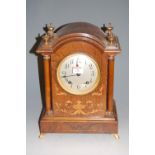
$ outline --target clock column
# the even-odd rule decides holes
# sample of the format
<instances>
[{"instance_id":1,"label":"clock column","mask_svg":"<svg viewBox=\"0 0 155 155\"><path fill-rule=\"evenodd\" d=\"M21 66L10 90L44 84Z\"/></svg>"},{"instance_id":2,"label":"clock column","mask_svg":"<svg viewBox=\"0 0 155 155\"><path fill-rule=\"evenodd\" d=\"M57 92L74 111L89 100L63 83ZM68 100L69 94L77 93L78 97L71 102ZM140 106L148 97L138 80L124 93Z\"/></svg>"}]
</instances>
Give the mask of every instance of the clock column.
<instances>
[{"instance_id":1,"label":"clock column","mask_svg":"<svg viewBox=\"0 0 155 155\"><path fill-rule=\"evenodd\" d=\"M51 94L50 87L50 56L49 55L45 55L43 56L44 70L44 74L45 88L45 109L47 114L49 114L51 111L51 96L50 92Z\"/></svg>"},{"instance_id":2,"label":"clock column","mask_svg":"<svg viewBox=\"0 0 155 155\"><path fill-rule=\"evenodd\" d=\"M114 56L109 56L108 59L108 103L107 108L108 112L112 113L113 111L113 92L114 86L113 88L114 80Z\"/></svg>"}]
</instances>

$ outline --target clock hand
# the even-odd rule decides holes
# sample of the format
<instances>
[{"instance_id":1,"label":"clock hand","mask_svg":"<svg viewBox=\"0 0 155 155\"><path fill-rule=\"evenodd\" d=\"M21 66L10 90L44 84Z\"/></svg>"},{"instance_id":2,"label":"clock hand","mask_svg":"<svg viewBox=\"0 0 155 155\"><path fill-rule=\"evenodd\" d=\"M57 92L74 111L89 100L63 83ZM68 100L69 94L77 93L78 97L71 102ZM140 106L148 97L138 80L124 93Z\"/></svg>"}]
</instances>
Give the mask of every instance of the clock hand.
<instances>
[{"instance_id":1,"label":"clock hand","mask_svg":"<svg viewBox=\"0 0 155 155\"><path fill-rule=\"evenodd\" d=\"M72 76L78 76L82 75L78 73L77 74L69 75L65 75L61 77L64 78Z\"/></svg>"},{"instance_id":2,"label":"clock hand","mask_svg":"<svg viewBox=\"0 0 155 155\"><path fill-rule=\"evenodd\" d=\"M76 74L74 75L65 75L61 77L64 78L72 76L76 76Z\"/></svg>"}]
</instances>

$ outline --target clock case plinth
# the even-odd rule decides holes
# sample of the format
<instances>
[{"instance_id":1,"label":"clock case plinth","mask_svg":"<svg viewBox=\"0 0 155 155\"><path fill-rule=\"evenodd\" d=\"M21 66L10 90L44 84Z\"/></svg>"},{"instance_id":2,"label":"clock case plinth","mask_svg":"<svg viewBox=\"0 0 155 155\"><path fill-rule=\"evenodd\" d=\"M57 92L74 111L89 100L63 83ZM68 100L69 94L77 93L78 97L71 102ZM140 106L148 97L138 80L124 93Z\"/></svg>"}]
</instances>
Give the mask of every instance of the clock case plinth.
<instances>
[{"instance_id":1,"label":"clock case plinth","mask_svg":"<svg viewBox=\"0 0 155 155\"><path fill-rule=\"evenodd\" d=\"M37 48L36 53L43 56L44 75L45 87L45 101L43 110L41 114L39 122L40 132L43 133L114 133L118 134L118 121L117 117L116 106L113 98L114 72L114 58L116 54L120 53L120 46L117 38L112 32L112 28L110 24L108 27L103 26L102 30L96 26L88 23L80 22L73 23L67 24L61 27L54 31L54 29L51 25L47 26L47 34L43 35L38 47ZM90 98L93 104L101 103L101 109L97 109L97 113L92 114L87 113L84 117L82 113L78 113L78 115L71 116L71 111L69 110L65 114L65 110L60 107L58 108L56 103L60 100L65 103L65 98L67 103L66 94L69 96L59 85L56 80L56 70L57 64L61 59L61 57L71 54L75 47L75 51L83 50L89 52L85 54L90 55L96 59L96 61L100 63L100 69L103 70L101 81L100 85L105 89L101 89L94 91L95 96L88 94L88 96L81 96L78 98L82 98L82 102L86 102L84 98ZM70 46L66 47L64 45L70 43ZM56 97L56 91L60 96ZM72 102L72 100L75 96L69 98ZM100 60L101 56L104 58ZM73 104L75 101L73 99Z\"/></svg>"},{"instance_id":2,"label":"clock case plinth","mask_svg":"<svg viewBox=\"0 0 155 155\"><path fill-rule=\"evenodd\" d=\"M112 103L114 103L113 107L114 105L113 113L108 113L102 118L103 117L93 118L83 118L85 119L79 118L72 118L56 117L52 114L48 115L46 115L45 111L42 112L39 124L40 126L40 132L43 133L102 133L117 134L118 132L118 122L116 109L115 102Z\"/></svg>"}]
</instances>

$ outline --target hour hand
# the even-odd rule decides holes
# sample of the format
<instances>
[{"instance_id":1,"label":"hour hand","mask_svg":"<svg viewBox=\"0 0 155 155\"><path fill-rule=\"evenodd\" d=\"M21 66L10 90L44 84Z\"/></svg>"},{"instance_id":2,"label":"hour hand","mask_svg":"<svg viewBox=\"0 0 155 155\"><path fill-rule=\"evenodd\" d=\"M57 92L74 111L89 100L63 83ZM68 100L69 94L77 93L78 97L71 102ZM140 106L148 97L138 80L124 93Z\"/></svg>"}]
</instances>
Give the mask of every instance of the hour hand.
<instances>
[{"instance_id":1,"label":"hour hand","mask_svg":"<svg viewBox=\"0 0 155 155\"><path fill-rule=\"evenodd\" d=\"M82 74L76 73L78 74L66 75L65 75L61 77L64 78L74 76L80 76Z\"/></svg>"}]
</instances>

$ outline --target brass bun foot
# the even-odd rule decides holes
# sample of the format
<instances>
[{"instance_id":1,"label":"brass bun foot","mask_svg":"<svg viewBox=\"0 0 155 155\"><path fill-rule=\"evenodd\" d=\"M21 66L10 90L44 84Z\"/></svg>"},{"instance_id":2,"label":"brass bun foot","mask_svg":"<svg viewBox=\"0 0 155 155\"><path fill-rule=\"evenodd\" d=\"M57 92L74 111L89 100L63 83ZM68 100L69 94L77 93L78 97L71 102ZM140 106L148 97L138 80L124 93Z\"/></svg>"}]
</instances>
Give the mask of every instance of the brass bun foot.
<instances>
[{"instance_id":1,"label":"brass bun foot","mask_svg":"<svg viewBox=\"0 0 155 155\"><path fill-rule=\"evenodd\" d=\"M121 139L120 138L118 134L112 134L113 137L117 140Z\"/></svg>"},{"instance_id":2,"label":"brass bun foot","mask_svg":"<svg viewBox=\"0 0 155 155\"><path fill-rule=\"evenodd\" d=\"M45 134L41 133L40 132L39 137L40 139L44 138Z\"/></svg>"}]
</instances>

